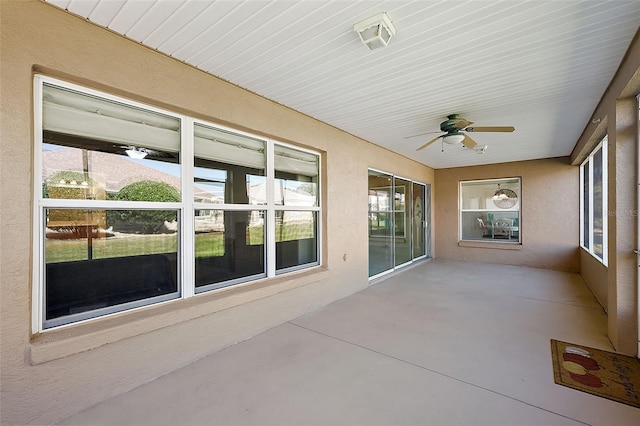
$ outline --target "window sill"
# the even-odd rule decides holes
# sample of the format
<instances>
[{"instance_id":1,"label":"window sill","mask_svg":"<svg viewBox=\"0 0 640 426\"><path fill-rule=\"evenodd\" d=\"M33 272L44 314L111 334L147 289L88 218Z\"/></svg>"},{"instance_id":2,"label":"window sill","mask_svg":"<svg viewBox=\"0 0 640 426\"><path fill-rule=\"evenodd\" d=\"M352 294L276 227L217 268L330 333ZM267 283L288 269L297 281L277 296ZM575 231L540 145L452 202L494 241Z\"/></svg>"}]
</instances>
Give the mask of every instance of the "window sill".
<instances>
[{"instance_id":1,"label":"window sill","mask_svg":"<svg viewBox=\"0 0 640 426\"><path fill-rule=\"evenodd\" d=\"M29 357L31 365L37 365L97 348L102 346L209 315L310 284L328 279L331 272L321 266L292 273L282 276L215 290L182 300L174 300L112 315L44 332L33 336L29 350Z\"/></svg>"},{"instance_id":2,"label":"window sill","mask_svg":"<svg viewBox=\"0 0 640 426\"><path fill-rule=\"evenodd\" d=\"M483 248L490 249L507 250L522 251L522 244L519 242L493 241L482 241L462 240L457 243L459 247Z\"/></svg>"},{"instance_id":3,"label":"window sill","mask_svg":"<svg viewBox=\"0 0 640 426\"><path fill-rule=\"evenodd\" d=\"M605 267L608 267L608 262L603 259L603 258L598 256L594 253L582 245L580 247L583 252L591 256L596 261L600 263Z\"/></svg>"}]
</instances>

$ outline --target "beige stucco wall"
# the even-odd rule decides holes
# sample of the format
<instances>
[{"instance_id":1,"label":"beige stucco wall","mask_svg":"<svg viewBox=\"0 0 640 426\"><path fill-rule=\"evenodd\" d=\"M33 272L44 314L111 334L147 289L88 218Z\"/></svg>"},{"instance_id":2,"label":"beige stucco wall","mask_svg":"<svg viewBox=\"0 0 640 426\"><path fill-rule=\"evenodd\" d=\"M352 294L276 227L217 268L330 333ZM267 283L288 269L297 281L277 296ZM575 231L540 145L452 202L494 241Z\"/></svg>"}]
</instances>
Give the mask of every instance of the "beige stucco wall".
<instances>
[{"instance_id":1,"label":"beige stucco wall","mask_svg":"<svg viewBox=\"0 0 640 426\"><path fill-rule=\"evenodd\" d=\"M601 262L592 255L583 249L579 249L580 259L580 273L589 288L605 311L608 311L608 292L606 286L608 272L608 268Z\"/></svg>"},{"instance_id":2,"label":"beige stucco wall","mask_svg":"<svg viewBox=\"0 0 640 426\"><path fill-rule=\"evenodd\" d=\"M226 346L357 291L368 285L367 236L367 169L371 167L433 184L433 170L234 86L38 1L0 1L1 27L1 150L0 261L2 424L51 423L106 398L135 387ZM31 336L31 301L33 178L33 113L32 88L33 70L164 108L322 151L324 168L323 263L319 268L146 308Z\"/></svg>"},{"instance_id":3,"label":"beige stucco wall","mask_svg":"<svg viewBox=\"0 0 640 426\"><path fill-rule=\"evenodd\" d=\"M579 179L578 168L569 165L568 158L549 159L436 170L435 209L435 220L437 224L435 232L435 257L467 261L529 266L559 270L577 272L579 267L578 254L578 245ZM520 234L522 244L518 246L502 243L479 242L471 246L459 242L458 194L459 182L469 180L503 178L521 176L521 213Z\"/></svg>"},{"instance_id":4,"label":"beige stucco wall","mask_svg":"<svg viewBox=\"0 0 640 426\"><path fill-rule=\"evenodd\" d=\"M638 163L638 102L636 97L640 92L640 29L629 48L613 79L586 126L571 156L573 164L580 164L604 135L608 135L608 229L608 264L606 268L586 252L581 255L580 269L584 279L603 305L608 314L608 327L609 337L617 351L638 356L638 314L638 276L637 257L633 252L640 244L637 239L638 206L637 202Z\"/></svg>"}]
</instances>

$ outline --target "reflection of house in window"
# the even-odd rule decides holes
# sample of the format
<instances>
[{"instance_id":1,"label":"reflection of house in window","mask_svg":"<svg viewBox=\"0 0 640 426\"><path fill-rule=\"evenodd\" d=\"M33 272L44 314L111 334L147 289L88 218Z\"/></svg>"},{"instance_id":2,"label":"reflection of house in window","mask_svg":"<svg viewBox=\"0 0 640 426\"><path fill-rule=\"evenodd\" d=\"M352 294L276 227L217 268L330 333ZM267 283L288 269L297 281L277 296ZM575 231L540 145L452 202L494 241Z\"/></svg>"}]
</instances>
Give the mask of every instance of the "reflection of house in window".
<instances>
[{"instance_id":1,"label":"reflection of house in window","mask_svg":"<svg viewBox=\"0 0 640 426\"><path fill-rule=\"evenodd\" d=\"M391 223L391 201L390 203L392 187L371 188L369 190L369 235L373 237L379 236L382 237L387 237Z\"/></svg>"},{"instance_id":2,"label":"reflection of house in window","mask_svg":"<svg viewBox=\"0 0 640 426\"><path fill-rule=\"evenodd\" d=\"M164 182L180 190L179 165L173 164L159 166L157 161L151 159L139 160L133 160L121 154L97 151L89 151L79 148L47 144L43 144L42 157L43 169L43 182L50 198L109 200L109 194L114 194L130 183L145 180ZM60 195L64 187L70 196ZM88 171L84 172L84 167L88 167ZM58 189L51 192L52 187ZM86 163L82 160L85 155Z\"/></svg>"}]
</instances>

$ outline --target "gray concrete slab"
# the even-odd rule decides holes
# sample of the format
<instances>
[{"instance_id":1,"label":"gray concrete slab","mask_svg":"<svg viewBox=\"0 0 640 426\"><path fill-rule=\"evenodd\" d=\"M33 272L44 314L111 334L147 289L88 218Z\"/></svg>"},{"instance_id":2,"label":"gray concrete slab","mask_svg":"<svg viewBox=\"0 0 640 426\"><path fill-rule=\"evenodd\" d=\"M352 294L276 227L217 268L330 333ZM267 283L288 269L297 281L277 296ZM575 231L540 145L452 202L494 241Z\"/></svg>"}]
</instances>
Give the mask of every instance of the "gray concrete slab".
<instances>
[{"instance_id":1,"label":"gray concrete slab","mask_svg":"<svg viewBox=\"0 0 640 426\"><path fill-rule=\"evenodd\" d=\"M361 292L209 356L175 372L81 412L60 424L303 425L554 425L567 424L638 425L640 410L554 384L548 340L552 338L609 350L605 315L578 275L531 268L439 261L419 264Z\"/></svg>"}]
</instances>

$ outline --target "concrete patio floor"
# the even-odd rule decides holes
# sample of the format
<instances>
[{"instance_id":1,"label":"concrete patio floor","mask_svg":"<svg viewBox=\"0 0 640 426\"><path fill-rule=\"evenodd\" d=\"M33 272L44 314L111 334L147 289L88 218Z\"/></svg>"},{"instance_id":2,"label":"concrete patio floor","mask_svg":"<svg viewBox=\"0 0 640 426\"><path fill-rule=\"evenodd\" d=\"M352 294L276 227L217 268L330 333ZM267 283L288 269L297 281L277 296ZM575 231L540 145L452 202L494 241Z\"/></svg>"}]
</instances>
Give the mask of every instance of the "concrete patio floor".
<instances>
[{"instance_id":1,"label":"concrete patio floor","mask_svg":"<svg viewBox=\"0 0 640 426\"><path fill-rule=\"evenodd\" d=\"M433 260L416 265L322 309L290 321L243 342L224 349L172 373L78 413L60 424L215 425L639 425L639 409L554 384L550 353L550 338L612 351L606 332L606 316L578 274L530 268Z\"/></svg>"}]
</instances>

